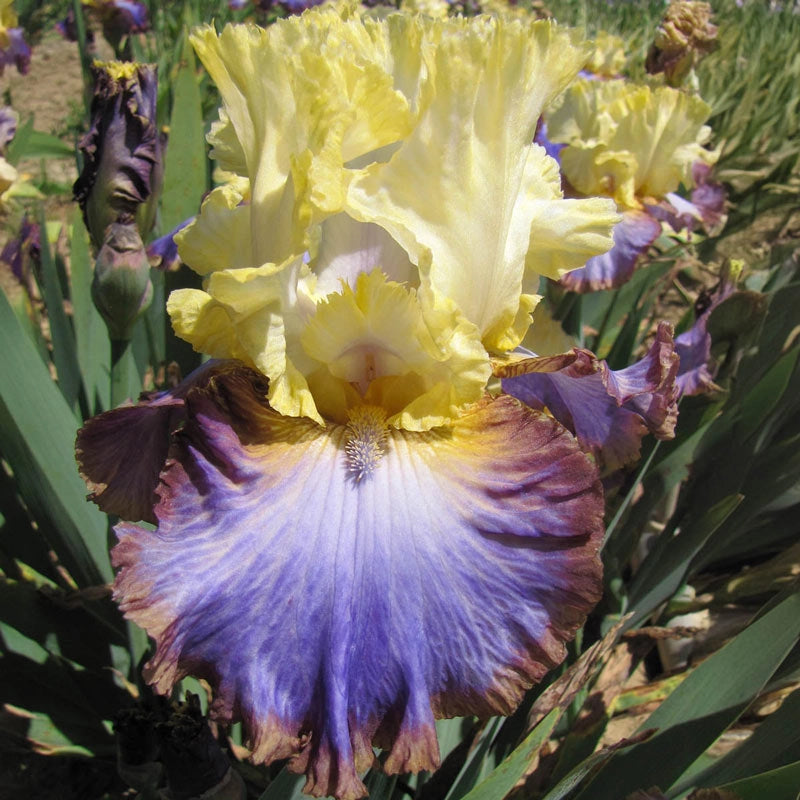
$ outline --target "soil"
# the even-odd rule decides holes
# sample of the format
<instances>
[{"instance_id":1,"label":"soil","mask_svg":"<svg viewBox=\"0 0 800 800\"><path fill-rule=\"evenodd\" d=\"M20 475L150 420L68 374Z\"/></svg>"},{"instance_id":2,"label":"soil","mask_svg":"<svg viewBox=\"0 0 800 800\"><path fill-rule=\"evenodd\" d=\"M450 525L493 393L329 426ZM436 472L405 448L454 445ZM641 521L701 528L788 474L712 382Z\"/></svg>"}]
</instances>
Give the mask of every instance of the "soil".
<instances>
[{"instance_id":1,"label":"soil","mask_svg":"<svg viewBox=\"0 0 800 800\"><path fill-rule=\"evenodd\" d=\"M21 75L12 67L7 67L0 79L0 90L4 103L15 109L20 117L20 126L33 116L35 130L57 135L72 145L78 135L83 113L83 85L79 55L76 43L65 41L56 31L50 31L32 50L29 74ZM43 166L37 162L23 161L20 165L21 170L39 176L44 167L48 181L70 186L77 176L74 159L48 159Z\"/></svg>"}]
</instances>

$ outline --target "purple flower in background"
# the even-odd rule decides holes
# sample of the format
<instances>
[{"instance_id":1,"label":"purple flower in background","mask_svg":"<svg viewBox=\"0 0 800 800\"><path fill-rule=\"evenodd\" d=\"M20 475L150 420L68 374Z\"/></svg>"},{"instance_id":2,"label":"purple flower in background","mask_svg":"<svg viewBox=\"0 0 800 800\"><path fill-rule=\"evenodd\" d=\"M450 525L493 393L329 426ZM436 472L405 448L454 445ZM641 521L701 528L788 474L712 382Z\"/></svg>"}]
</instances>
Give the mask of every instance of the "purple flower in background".
<instances>
[{"instance_id":1,"label":"purple flower in background","mask_svg":"<svg viewBox=\"0 0 800 800\"><path fill-rule=\"evenodd\" d=\"M149 27L146 5L138 0L83 0L84 5L98 15L104 30L104 34L111 41L122 36L146 31Z\"/></svg>"},{"instance_id":2,"label":"purple flower in background","mask_svg":"<svg viewBox=\"0 0 800 800\"><path fill-rule=\"evenodd\" d=\"M9 106L0 107L0 152L4 152L16 134L19 119L17 113Z\"/></svg>"},{"instance_id":3,"label":"purple flower in background","mask_svg":"<svg viewBox=\"0 0 800 800\"><path fill-rule=\"evenodd\" d=\"M719 154L704 147L712 132L704 123L711 109L699 98L668 87L638 86L622 80L578 80L568 89L561 104L546 116L546 126L541 127L536 141L560 162L565 193L576 197L602 195L613 197L623 217L614 234L613 250L588 260L584 266L561 277L561 284L578 293L615 288L629 280L640 259L662 231L661 221L668 221L675 230L694 229L700 223L709 231L724 223L725 194L721 186L710 180L711 167ZM693 188L691 202L675 194L681 184Z\"/></svg>"},{"instance_id":4,"label":"purple flower in background","mask_svg":"<svg viewBox=\"0 0 800 800\"><path fill-rule=\"evenodd\" d=\"M7 242L0 254L0 260L9 266L13 274L20 283L28 288L32 288L31 279L31 265L39 263L40 259L40 228L38 223L30 221L26 214L22 220L18 235Z\"/></svg>"},{"instance_id":5,"label":"purple flower in background","mask_svg":"<svg viewBox=\"0 0 800 800\"><path fill-rule=\"evenodd\" d=\"M29 67L32 50L25 40L23 30L17 27L7 26L8 22L12 20L12 25L16 25L16 16L6 8L0 12L0 75L2 75L6 66L14 65L21 74L27 74Z\"/></svg>"}]
</instances>

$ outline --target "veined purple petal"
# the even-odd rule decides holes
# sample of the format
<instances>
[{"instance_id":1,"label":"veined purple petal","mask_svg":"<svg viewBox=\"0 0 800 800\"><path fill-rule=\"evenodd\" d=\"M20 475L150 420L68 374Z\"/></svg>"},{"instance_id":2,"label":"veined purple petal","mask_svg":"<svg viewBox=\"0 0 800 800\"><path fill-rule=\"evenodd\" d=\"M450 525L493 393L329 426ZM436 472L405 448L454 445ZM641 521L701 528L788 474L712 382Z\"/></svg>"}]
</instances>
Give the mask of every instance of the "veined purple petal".
<instances>
[{"instance_id":1,"label":"veined purple petal","mask_svg":"<svg viewBox=\"0 0 800 800\"><path fill-rule=\"evenodd\" d=\"M560 283L569 290L580 293L616 288L629 280L635 270L638 259L645 252L661 232L661 224L649 214L638 210L627 210L622 215L622 220L614 229L613 236L614 246L607 253L589 259L584 267L569 272L562 276Z\"/></svg>"},{"instance_id":2,"label":"veined purple petal","mask_svg":"<svg viewBox=\"0 0 800 800\"><path fill-rule=\"evenodd\" d=\"M254 372L220 374L206 389L191 391L186 400L187 418L162 477L156 532L122 523L112 561L120 568L114 593L124 612L157 639L157 653L146 668L146 677L162 693L187 673L206 678L215 689L214 713L222 719L243 719L256 762L292 757L291 768L307 773L306 792L351 800L367 794L357 774L373 764L373 743L389 751L384 767L389 773L436 768L439 758L433 722L438 715L510 713L524 690L564 658L565 646L601 593L601 567L597 552L602 532L602 492L595 467L562 425L506 396L480 404L450 428L418 433L388 429L373 469L360 480L351 462L353 429L280 416L268 408Z\"/></svg>"},{"instance_id":3,"label":"veined purple petal","mask_svg":"<svg viewBox=\"0 0 800 800\"><path fill-rule=\"evenodd\" d=\"M166 462L172 433L185 419L185 398L192 388L207 385L212 378L229 367L228 362L210 361L193 372L176 387L167 391L145 393L136 404L122 406L90 419L78 433L76 443L76 456L82 476L90 490L90 498L105 512L130 520L157 521L153 510L158 500L155 492L159 484L159 476Z\"/></svg>"},{"instance_id":4,"label":"veined purple petal","mask_svg":"<svg viewBox=\"0 0 800 800\"><path fill-rule=\"evenodd\" d=\"M679 358L675 355L671 326L667 323L660 323L656 339L645 357L631 366L615 371L588 350L578 349L562 357L562 364L557 363L557 357L533 360L531 366L546 361L549 372L532 372L502 379L503 389L533 408L548 409L554 417L574 433L583 447L594 454L604 476L638 459L641 440L648 432L660 439L672 439L677 418L677 397L676 379ZM517 363L511 368L519 373L525 367Z\"/></svg>"}]
</instances>

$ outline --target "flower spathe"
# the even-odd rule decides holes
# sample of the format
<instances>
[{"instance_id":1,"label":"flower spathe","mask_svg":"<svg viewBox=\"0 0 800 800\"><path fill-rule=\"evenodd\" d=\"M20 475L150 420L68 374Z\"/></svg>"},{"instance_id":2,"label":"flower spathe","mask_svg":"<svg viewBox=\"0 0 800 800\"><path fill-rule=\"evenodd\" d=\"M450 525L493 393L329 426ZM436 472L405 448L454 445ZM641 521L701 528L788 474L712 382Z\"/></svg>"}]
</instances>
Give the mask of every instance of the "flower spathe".
<instances>
[{"instance_id":1,"label":"flower spathe","mask_svg":"<svg viewBox=\"0 0 800 800\"><path fill-rule=\"evenodd\" d=\"M366 794L359 774L374 763L373 745L385 748L387 772L433 770L440 761L433 723L439 715L509 713L524 690L564 657L565 645L600 595L603 499L596 466L560 422L511 398L487 393L493 360L518 345L530 324L539 274L557 275L608 249L617 215L610 199L563 199L557 163L532 141L543 106L567 85L586 57L574 35L552 25L486 18L438 20L395 13L378 22L345 7L322 7L262 29L246 26L197 30L194 46L221 91L223 106L210 136L217 164L235 177L208 196L197 219L176 236L181 259L204 277L203 289L174 291L167 304L177 332L215 360L172 391L102 415L82 429L77 445L83 472L100 507L123 516L157 521L155 532L127 522L117 527L115 595L123 610L157 640L145 676L163 693L187 673L207 678L215 690L214 712L220 719L242 719L256 762L284 758L307 775L306 792L351 800ZM130 469L120 470L113 446L133 455L138 441L149 442Z\"/></svg>"}]
</instances>

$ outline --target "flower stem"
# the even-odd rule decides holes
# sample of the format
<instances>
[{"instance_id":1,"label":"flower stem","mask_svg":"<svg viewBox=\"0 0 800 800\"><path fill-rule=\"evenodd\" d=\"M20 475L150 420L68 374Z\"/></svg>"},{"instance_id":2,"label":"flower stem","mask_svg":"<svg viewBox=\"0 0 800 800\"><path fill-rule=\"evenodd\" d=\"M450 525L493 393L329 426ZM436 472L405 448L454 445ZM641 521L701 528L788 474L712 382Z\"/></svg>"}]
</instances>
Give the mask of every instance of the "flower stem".
<instances>
[{"instance_id":1,"label":"flower stem","mask_svg":"<svg viewBox=\"0 0 800 800\"><path fill-rule=\"evenodd\" d=\"M134 385L136 368L130 340L111 340L111 407L114 408L131 399L133 393L130 388Z\"/></svg>"}]
</instances>

